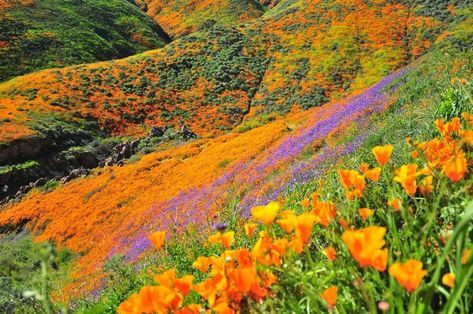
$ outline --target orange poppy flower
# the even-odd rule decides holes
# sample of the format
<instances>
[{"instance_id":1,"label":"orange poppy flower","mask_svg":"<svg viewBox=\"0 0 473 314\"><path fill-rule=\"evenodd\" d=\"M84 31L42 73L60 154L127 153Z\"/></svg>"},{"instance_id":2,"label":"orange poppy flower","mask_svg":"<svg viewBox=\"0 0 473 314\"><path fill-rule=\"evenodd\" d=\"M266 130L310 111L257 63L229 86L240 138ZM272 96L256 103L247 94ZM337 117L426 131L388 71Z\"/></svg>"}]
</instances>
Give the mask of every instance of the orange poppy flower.
<instances>
[{"instance_id":1,"label":"orange poppy flower","mask_svg":"<svg viewBox=\"0 0 473 314\"><path fill-rule=\"evenodd\" d=\"M209 268L209 267L212 263L212 259L208 257L202 256L201 256L197 258L197 259L192 265L192 266L200 271L205 273L208 272Z\"/></svg>"},{"instance_id":2,"label":"orange poppy flower","mask_svg":"<svg viewBox=\"0 0 473 314\"><path fill-rule=\"evenodd\" d=\"M156 275L153 278L154 280L161 285L165 286L170 288L173 287L173 284L176 278L176 270L175 268L167 270L163 273Z\"/></svg>"},{"instance_id":3,"label":"orange poppy flower","mask_svg":"<svg viewBox=\"0 0 473 314\"><path fill-rule=\"evenodd\" d=\"M359 211L359 213L363 220L364 221L370 217L374 214L374 211L368 208L360 208Z\"/></svg>"},{"instance_id":4,"label":"orange poppy flower","mask_svg":"<svg viewBox=\"0 0 473 314\"><path fill-rule=\"evenodd\" d=\"M389 160L393 151L394 147L391 145L385 145L383 146L377 146L372 149L372 152L377 162L382 166L384 166Z\"/></svg>"},{"instance_id":5,"label":"orange poppy flower","mask_svg":"<svg viewBox=\"0 0 473 314\"><path fill-rule=\"evenodd\" d=\"M232 283L240 292L245 293L250 293L252 286L256 284L257 275L256 266L251 266L249 267L245 267L236 269L232 269L227 272L229 278Z\"/></svg>"},{"instance_id":6,"label":"orange poppy flower","mask_svg":"<svg viewBox=\"0 0 473 314\"><path fill-rule=\"evenodd\" d=\"M402 204L402 200L398 198L392 198L394 199L390 199L387 203L387 205L393 208L395 212L400 211Z\"/></svg>"},{"instance_id":7,"label":"orange poppy flower","mask_svg":"<svg viewBox=\"0 0 473 314\"><path fill-rule=\"evenodd\" d=\"M212 313L227 314L234 314L235 312L230 306L229 301L227 296L222 296L216 299L216 300L211 307Z\"/></svg>"},{"instance_id":8,"label":"orange poppy flower","mask_svg":"<svg viewBox=\"0 0 473 314\"><path fill-rule=\"evenodd\" d=\"M296 215L294 210L285 210L281 212L280 211L279 216L284 219L291 218L295 217Z\"/></svg>"},{"instance_id":9,"label":"orange poppy flower","mask_svg":"<svg viewBox=\"0 0 473 314\"><path fill-rule=\"evenodd\" d=\"M307 242L312 232L313 227L315 223L318 219L318 217L312 213L305 213L298 216L297 217L296 236L300 237L303 242Z\"/></svg>"},{"instance_id":10,"label":"orange poppy flower","mask_svg":"<svg viewBox=\"0 0 473 314\"><path fill-rule=\"evenodd\" d=\"M255 257L258 257L264 255L267 249L270 247L271 243L271 239L269 236L267 231L262 231L259 233L259 237L257 241L254 245L252 249L252 252Z\"/></svg>"},{"instance_id":11,"label":"orange poppy flower","mask_svg":"<svg viewBox=\"0 0 473 314\"><path fill-rule=\"evenodd\" d=\"M412 151L410 154L410 156L414 159L418 158L419 156L419 152L417 151Z\"/></svg>"},{"instance_id":12,"label":"orange poppy flower","mask_svg":"<svg viewBox=\"0 0 473 314\"><path fill-rule=\"evenodd\" d=\"M127 299L127 300L121 303L117 310L117 314L133 314L140 313L142 312L140 302L141 304L141 299L140 294L136 293L132 295Z\"/></svg>"},{"instance_id":13,"label":"orange poppy flower","mask_svg":"<svg viewBox=\"0 0 473 314\"><path fill-rule=\"evenodd\" d=\"M433 183L433 177L430 175L422 179L419 185L419 189L420 191L424 196L428 194L433 190L433 186L432 181Z\"/></svg>"},{"instance_id":14,"label":"orange poppy flower","mask_svg":"<svg viewBox=\"0 0 473 314\"><path fill-rule=\"evenodd\" d=\"M281 217L285 218L284 219L280 219L276 221L279 226L287 233L291 233L297 226L298 222L298 220L296 216L293 211L285 211L281 213Z\"/></svg>"},{"instance_id":15,"label":"orange poppy flower","mask_svg":"<svg viewBox=\"0 0 473 314\"><path fill-rule=\"evenodd\" d=\"M253 234L256 228L256 224L252 223L248 223L244 225L245 233L247 237L252 237Z\"/></svg>"},{"instance_id":16,"label":"orange poppy flower","mask_svg":"<svg viewBox=\"0 0 473 314\"><path fill-rule=\"evenodd\" d=\"M328 288L322 293L322 297L327 303L329 308L331 308L335 306L336 304L338 292L338 288L335 286L331 286L333 287Z\"/></svg>"},{"instance_id":17,"label":"orange poppy flower","mask_svg":"<svg viewBox=\"0 0 473 314\"><path fill-rule=\"evenodd\" d=\"M198 284L194 285L193 290L206 299L211 307L215 306L218 291L220 287L224 288L226 285L226 281L225 276L221 275L217 275L217 276L209 278Z\"/></svg>"},{"instance_id":18,"label":"orange poppy flower","mask_svg":"<svg viewBox=\"0 0 473 314\"><path fill-rule=\"evenodd\" d=\"M402 286L409 292L414 292L419 286L424 276L426 275L427 271L422 269L423 265L421 261L411 259L403 263L395 263L390 267L389 272L398 282Z\"/></svg>"},{"instance_id":19,"label":"orange poppy flower","mask_svg":"<svg viewBox=\"0 0 473 314\"><path fill-rule=\"evenodd\" d=\"M310 203L309 199L306 198L301 201L301 206L305 208L308 208L310 204Z\"/></svg>"},{"instance_id":20,"label":"orange poppy flower","mask_svg":"<svg viewBox=\"0 0 473 314\"><path fill-rule=\"evenodd\" d=\"M313 192L310 196L311 202L313 207L317 204L318 200L318 194L315 192Z\"/></svg>"},{"instance_id":21,"label":"orange poppy flower","mask_svg":"<svg viewBox=\"0 0 473 314\"><path fill-rule=\"evenodd\" d=\"M446 273L448 274L444 274L442 278L442 282L444 285L449 287L452 288L454 284L455 280L455 275L452 273Z\"/></svg>"},{"instance_id":22,"label":"orange poppy flower","mask_svg":"<svg viewBox=\"0 0 473 314\"><path fill-rule=\"evenodd\" d=\"M341 228L346 229L348 228L348 224L346 220L347 219L341 218L338 221L338 223L343 227Z\"/></svg>"},{"instance_id":23,"label":"orange poppy flower","mask_svg":"<svg viewBox=\"0 0 473 314\"><path fill-rule=\"evenodd\" d=\"M149 238L152 243L157 250L160 250L164 243L165 237L165 231L157 231L159 232L155 232L150 235Z\"/></svg>"},{"instance_id":24,"label":"orange poppy flower","mask_svg":"<svg viewBox=\"0 0 473 314\"><path fill-rule=\"evenodd\" d=\"M343 170L341 168L338 172L342 186L346 189L346 195L348 199L352 199L355 197L363 197L363 192L365 188L365 177L359 173L355 170Z\"/></svg>"},{"instance_id":25,"label":"orange poppy flower","mask_svg":"<svg viewBox=\"0 0 473 314\"><path fill-rule=\"evenodd\" d=\"M384 236L386 232L386 228L382 227L373 226L358 230L347 230L343 232L342 239L347 246L351 255L359 264L362 268L370 266L380 271L384 271L386 268L388 256L387 249L382 249L385 243Z\"/></svg>"},{"instance_id":26,"label":"orange poppy flower","mask_svg":"<svg viewBox=\"0 0 473 314\"><path fill-rule=\"evenodd\" d=\"M252 257L259 261L262 265L280 265L282 261L282 256L285 254L288 247L291 247L290 244L286 238L279 239L275 240L269 237L267 232L261 232L259 238L253 247L252 252Z\"/></svg>"},{"instance_id":27,"label":"orange poppy flower","mask_svg":"<svg viewBox=\"0 0 473 314\"><path fill-rule=\"evenodd\" d=\"M249 249L244 248L242 249L227 251L225 253L226 256L230 256L235 260L238 262L239 267L248 267L252 265L253 265L253 257Z\"/></svg>"},{"instance_id":28,"label":"orange poppy flower","mask_svg":"<svg viewBox=\"0 0 473 314\"><path fill-rule=\"evenodd\" d=\"M265 224L270 225L274 220L275 219L280 208L279 202L271 202L265 206L257 206L252 208L251 211L252 215L258 220L264 223Z\"/></svg>"},{"instance_id":29,"label":"orange poppy flower","mask_svg":"<svg viewBox=\"0 0 473 314\"><path fill-rule=\"evenodd\" d=\"M471 126L473 126L473 114L470 114L466 112L464 112L463 111L462 116L467 123Z\"/></svg>"},{"instance_id":30,"label":"orange poppy flower","mask_svg":"<svg viewBox=\"0 0 473 314\"><path fill-rule=\"evenodd\" d=\"M194 278L192 275L186 275L181 278L177 278L174 282L174 287L185 296L189 293L192 287L193 282Z\"/></svg>"},{"instance_id":31,"label":"orange poppy flower","mask_svg":"<svg viewBox=\"0 0 473 314\"><path fill-rule=\"evenodd\" d=\"M459 134L466 143L470 145L473 145L473 130L461 130Z\"/></svg>"},{"instance_id":32,"label":"orange poppy flower","mask_svg":"<svg viewBox=\"0 0 473 314\"><path fill-rule=\"evenodd\" d=\"M311 212L316 218L316 223L319 223L326 227L328 226L331 221L335 218L336 212L336 208L333 202L317 202L315 206Z\"/></svg>"},{"instance_id":33,"label":"orange poppy flower","mask_svg":"<svg viewBox=\"0 0 473 314\"><path fill-rule=\"evenodd\" d=\"M324 254L330 261L334 261L336 258L336 251L334 247L331 246L324 249Z\"/></svg>"},{"instance_id":34,"label":"orange poppy flower","mask_svg":"<svg viewBox=\"0 0 473 314\"><path fill-rule=\"evenodd\" d=\"M417 184L416 180L417 172L417 165L415 164L407 164L409 165L404 165L397 169L396 172L396 176L394 177L394 181L400 183L408 195L412 196L416 193L417 189Z\"/></svg>"},{"instance_id":35,"label":"orange poppy flower","mask_svg":"<svg viewBox=\"0 0 473 314\"><path fill-rule=\"evenodd\" d=\"M370 169L364 172L365 176L369 179L374 182L376 182L379 180L381 172L381 168L380 167L376 167L371 169Z\"/></svg>"},{"instance_id":36,"label":"orange poppy flower","mask_svg":"<svg viewBox=\"0 0 473 314\"><path fill-rule=\"evenodd\" d=\"M234 232L232 231L231 231L224 233L218 232L215 234L210 236L209 238L209 242L216 244L220 244L225 248L229 248L232 244L234 240Z\"/></svg>"},{"instance_id":37,"label":"orange poppy flower","mask_svg":"<svg viewBox=\"0 0 473 314\"><path fill-rule=\"evenodd\" d=\"M290 247L294 252L298 254L302 253L304 247L303 244L304 244L300 237L294 236L291 239L291 240L288 245L289 245L289 249Z\"/></svg>"},{"instance_id":38,"label":"orange poppy flower","mask_svg":"<svg viewBox=\"0 0 473 314\"><path fill-rule=\"evenodd\" d=\"M463 178L467 171L467 161L464 155L465 154L458 154L455 158L451 159L443 164L443 170L449 179L453 182L457 182L461 180Z\"/></svg>"},{"instance_id":39,"label":"orange poppy flower","mask_svg":"<svg viewBox=\"0 0 473 314\"><path fill-rule=\"evenodd\" d=\"M271 272L267 270L265 271L260 271L259 274L262 279L263 283L263 284L265 287L269 287L274 284L277 280L277 277Z\"/></svg>"},{"instance_id":40,"label":"orange poppy flower","mask_svg":"<svg viewBox=\"0 0 473 314\"><path fill-rule=\"evenodd\" d=\"M434 121L434 123L438 131L443 135L443 134L445 131L445 121L442 119L438 119Z\"/></svg>"},{"instance_id":41,"label":"orange poppy flower","mask_svg":"<svg viewBox=\"0 0 473 314\"><path fill-rule=\"evenodd\" d=\"M165 286L144 286L139 293L139 302L138 307L139 311L136 313L152 313L156 312L161 313L169 312L173 308L177 308L181 300L176 294L173 290Z\"/></svg>"},{"instance_id":42,"label":"orange poppy flower","mask_svg":"<svg viewBox=\"0 0 473 314\"><path fill-rule=\"evenodd\" d=\"M359 170L363 173L364 173L369 170L369 165L368 163L364 163L359 166Z\"/></svg>"},{"instance_id":43,"label":"orange poppy flower","mask_svg":"<svg viewBox=\"0 0 473 314\"><path fill-rule=\"evenodd\" d=\"M471 250L467 249L465 249L462 255L461 262L463 265L466 264L471 254Z\"/></svg>"}]
</instances>

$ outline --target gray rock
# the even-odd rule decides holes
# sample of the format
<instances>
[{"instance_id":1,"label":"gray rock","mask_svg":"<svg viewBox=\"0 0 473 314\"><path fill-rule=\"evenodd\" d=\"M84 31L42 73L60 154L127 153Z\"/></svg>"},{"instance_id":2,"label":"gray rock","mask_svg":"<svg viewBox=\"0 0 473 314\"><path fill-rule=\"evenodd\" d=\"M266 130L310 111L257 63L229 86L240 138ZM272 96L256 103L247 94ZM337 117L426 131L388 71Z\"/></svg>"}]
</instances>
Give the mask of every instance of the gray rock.
<instances>
[{"instance_id":1,"label":"gray rock","mask_svg":"<svg viewBox=\"0 0 473 314\"><path fill-rule=\"evenodd\" d=\"M182 139L187 140L195 138L197 138L197 136L196 134L192 132L192 130L185 125L182 125L180 131L179 130L179 135Z\"/></svg>"},{"instance_id":2,"label":"gray rock","mask_svg":"<svg viewBox=\"0 0 473 314\"><path fill-rule=\"evenodd\" d=\"M150 130L148 137L148 138L155 137L160 137L164 135L165 131L165 129L157 126L153 126Z\"/></svg>"}]
</instances>

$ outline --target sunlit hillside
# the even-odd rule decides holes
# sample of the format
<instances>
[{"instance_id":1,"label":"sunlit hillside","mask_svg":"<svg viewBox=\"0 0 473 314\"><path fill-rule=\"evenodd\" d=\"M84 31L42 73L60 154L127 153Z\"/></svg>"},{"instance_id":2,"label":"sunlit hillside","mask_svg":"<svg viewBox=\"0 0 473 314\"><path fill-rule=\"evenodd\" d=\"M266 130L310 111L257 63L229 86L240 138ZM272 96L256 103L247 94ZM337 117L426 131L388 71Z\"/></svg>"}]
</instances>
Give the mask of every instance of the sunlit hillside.
<instances>
[{"instance_id":1,"label":"sunlit hillside","mask_svg":"<svg viewBox=\"0 0 473 314\"><path fill-rule=\"evenodd\" d=\"M0 40L0 49L6 81L0 83L0 310L10 313L357 313L468 313L472 307L473 277L472 239L473 221L472 174L473 158L473 5L470 1L298 0L262 1L160 1L156 0L68 1L0 1ZM32 35L58 39L37 50L29 49Z\"/></svg>"},{"instance_id":2,"label":"sunlit hillside","mask_svg":"<svg viewBox=\"0 0 473 314\"><path fill-rule=\"evenodd\" d=\"M1 137L4 142L20 137L23 132L12 132L8 130L34 129L34 120L29 117L39 112L62 112L68 115L73 108L76 118L94 118L101 127L115 134L135 134L137 127L157 124L174 125L180 121L190 126L197 134L204 135L215 130L227 130L240 123L244 116L252 116L256 112L285 114L295 108L307 109L347 95L368 86L422 54L445 29L446 23L435 17L411 14L412 8L380 2L353 4L336 1L300 1L291 4L283 2L260 18L244 27L216 27L189 36L170 44L164 49L120 61L38 73L16 79L1 86L3 128ZM311 21L304 21L312 15Z\"/></svg>"},{"instance_id":3,"label":"sunlit hillside","mask_svg":"<svg viewBox=\"0 0 473 314\"><path fill-rule=\"evenodd\" d=\"M253 19L261 16L264 11L264 7L254 0L207 0L203 1L189 0L166 1L162 0L135 0L136 3L150 16L165 29L165 31L174 38L180 37L206 28L210 28L216 25L233 25Z\"/></svg>"}]
</instances>

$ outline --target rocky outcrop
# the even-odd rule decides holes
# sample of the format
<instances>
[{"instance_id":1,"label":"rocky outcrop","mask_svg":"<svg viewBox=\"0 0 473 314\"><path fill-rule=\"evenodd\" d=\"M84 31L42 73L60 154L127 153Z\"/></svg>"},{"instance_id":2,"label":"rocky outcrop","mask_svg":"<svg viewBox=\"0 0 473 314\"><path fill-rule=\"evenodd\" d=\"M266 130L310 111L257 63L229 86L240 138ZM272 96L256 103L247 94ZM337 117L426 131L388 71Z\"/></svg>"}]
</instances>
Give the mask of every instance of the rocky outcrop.
<instances>
[{"instance_id":1,"label":"rocky outcrop","mask_svg":"<svg viewBox=\"0 0 473 314\"><path fill-rule=\"evenodd\" d=\"M37 135L18 139L8 143L4 143L0 144L0 165L4 165L13 161L19 162L33 159L45 148L51 145L51 140Z\"/></svg>"},{"instance_id":2,"label":"rocky outcrop","mask_svg":"<svg viewBox=\"0 0 473 314\"><path fill-rule=\"evenodd\" d=\"M89 138L81 137L81 142L62 137L48 138L37 136L13 143L6 147L0 148L0 160L17 162L16 164L0 166L0 203L14 199L19 199L29 192L33 188L44 186L50 180L55 180L61 183L65 183L77 178L86 176L90 174L90 169L115 165L124 165L127 159L138 153L144 148L154 147L160 143L171 140L187 141L198 137L191 129L183 124L177 131L173 128L155 126L151 128L148 135L144 138L120 143L106 142ZM34 162L27 163L27 167L17 163L29 160L34 160ZM62 143L68 142L72 145L76 143L82 145L70 147Z\"/></svg>"}]
</instances>

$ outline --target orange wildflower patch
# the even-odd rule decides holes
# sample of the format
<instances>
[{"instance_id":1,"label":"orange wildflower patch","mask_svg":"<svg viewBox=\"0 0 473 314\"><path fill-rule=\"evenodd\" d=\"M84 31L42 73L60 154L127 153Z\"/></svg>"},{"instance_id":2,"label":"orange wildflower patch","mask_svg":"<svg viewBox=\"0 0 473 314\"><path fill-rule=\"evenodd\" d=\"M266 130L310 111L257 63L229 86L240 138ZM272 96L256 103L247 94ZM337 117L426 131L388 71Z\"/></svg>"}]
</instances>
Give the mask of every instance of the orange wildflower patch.
<instances>
[{"instance_id":1,"label":"orange wildflower patch","mask_svg":"<svg viewBox=\"0 0 473 314\"><path fill-rule=\"evenodd\" d=\"M442 283L447 286L451 288L452 288L455 282L455 275L452 273L447 273L442 276Z\"/></svg>"},{"instance_id":2,"label":"orange wildflower patch","mask_svg":"<svg viewBox=\"0 0 473 314\"><path fill-rule=\"evenodd\" d=\"M152 233L149 237L150 240L154 246L159 251L164 243L165 237L165 232L163 231L157 231L159 232Z\"/></svg>"},{"instance_id":3,"label":"orange wildflower patch","mask_svg":"<svg viewBox=\"0 0 473 314\"><path fill-rule=\"evenodd\" d=\"M409 292L413 292L417 289L421 282L427 271L422 269L423 265L421 261L411 259L403 263L395 263L390 267L389 272L398 282L402 286Z\"/></svg>"},{"instance_id":4,"label":"orange wildflower patch","mask_svg":"<svg viewBox=\"0 0 473 314\"><path fill-rule=\"evenodd\" d=\"M417 185L416 178L418 174L417 169L417 165L413 164L407 164L409 165L404 165L400 167L400 168L396 170L396 176L394 177L394 181L399 182L402 186L408 195L412 196L416 193L417 189Z\"/></svg>"},{"instance_id":5,"label":"orange wildflower patch","mask_svg":"<svg viewBox=\"0 0 473 314\"><path fill-rule=\"evenodd\" d=\"M363 197L363 192L365 188L365 177L355 170L338 170L338 172L342 186L346 189L346 196L348 199L352 199L355 197Z\"/></svg>"},{"instance_id":6,"label":"orange wildflower patch","mask_svg":"<svg viewBox=\"0 0 473 314\"><path fill-rule=\"evenodd\" d=\"M384 227L371 226L363 229L355 230L348 230L343 232L342 239L347 246L352 256L359 264L363 268L370 266L380 271L384 271L387 265L388 253L387 249L383 249L385 244L384 237L386 230Z\"/></svg>"},{"instance_id":7,"label":"orange wildflower patch","mask_svg":"<svg viewBox=\"0 0 473 314\"><path fill-rule=\"evenodd\" d=\"M258 220L268 225L272 223L276 217L278 212L280 208L279 202L270 202L268 205L264 206L257 206L252 208L251 211L252 215Z\"/></svg>"},{"instance_id":8,"label":"orange wildflower patch","mask_svg":"<svg viewBox=\"0 0 473 314\"><path fill-rule=\"evenodd\" d=\"M338 293L338 288L335 286L328 288L321 294L322 298L326 301L329 308L331 308L335 306L336 304Z\"/></svg>"},{"instance_id":9,"label":"orange wildflower patch","mask_svg":"<svg viewBox=\"0 0 473 314\"><path fill-rule=\"evenodd\" d=\"M194 284L192 275L177 278L173 269L154 277L158 287L146 287L121 305L120 311L127 313L161 309L171 312L184 313L193 313L197 311L211 311L221 313L232 313L241 311L250 301L259 302L272 294L271 287L278 279L272 271L276 268L280 270L289 252L301 253L310 241L314 225L319 223L328 229L328 240L336 242L332 237L337 236L341 229L334 225L330 229L330 223L336 216L335 204L329 201L322 201L316 192L311 194L311 202L306 205L307 211L298 214L293 210L281 210L283 206L297 205L297 202L290 202L290 198L284 198L284 205L278 202L272 202L265 206L253 207L251 211L254 218L263 224L254 245L250 248L227 249L233 244L234 232L219 232L209 237L209 242L221 244L222 254L208 257L199 256L192 266L208 275L199 284ZM344 228L341 237L351 255L361 268L372 267L376 270L382 272L386 270L388 261L388 250L385 246L386 227L372 226L360 229L349 228L346 222L341 216L340 223ZM423 195L433 192L433 177L441 174L435 172L428 167L418 170L416 164L406 164L396 170L394 180L400 183L410 196L417 192L417 176L424 176L418 185ZM411 259L403 263L395 262L389 268L389 274L407 291L412 293L420 286L427 273L420 260ZM360 189L356 177L365 177L356 171L348 170L339 170L341 185L349 191ZM337 286L332 286L321 293L321 299L325 301L331 310L336 304L338 295ZM184 306L183 298L192 291L200 295L202 299L202 304ZM337 252L332 245L322 250L322 254L330 261L337 259ZM251 237L259 226L254 223L248 223L244 226L246 237ZM442 283L449 287L453 287L456 277L450 273L443 276ZM366 208L359 208L359 214L364 221L373 215L373 210ZM401 199L393 198L387 202L395 211L399 211L402 205ZM470 254L470 250L464 250L461 262L466 263ZM359 167L365 173L370 170L367 164ZM387 309L385 303L379 302L379 309ZM410 201L405 205L413 212ZM278 238L278 231L284 231L283 236ZM446 229L453 230L453 224ZM353 220L352 216L347 212L348 217ZM338 258L344 258L342 253ZM362 279L356 279L357 284Z\"/></svg>"},{"instance_id":10,"label":"orange wildflower patch","mask_svg":"<svg viewBox=\"0 0 473 314\"><path fill-rule=\"evenodd\" d=\"M382 166L384 166L389 160L393 151L394 147L391 145L385 145L383 146L377 146L372 149L372 152L377 162Z\"/></svg>"}]
</instances>

